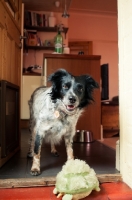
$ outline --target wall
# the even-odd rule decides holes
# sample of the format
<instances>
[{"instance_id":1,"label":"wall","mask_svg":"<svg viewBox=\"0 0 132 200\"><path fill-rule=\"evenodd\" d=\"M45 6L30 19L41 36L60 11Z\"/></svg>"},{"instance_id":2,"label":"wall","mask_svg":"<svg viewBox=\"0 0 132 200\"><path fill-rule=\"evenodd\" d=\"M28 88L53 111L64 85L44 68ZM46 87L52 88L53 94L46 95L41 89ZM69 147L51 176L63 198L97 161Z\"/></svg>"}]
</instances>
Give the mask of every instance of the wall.
<instances>
[{"instance_id":1,"label":"wall","mask_svg":"<svg viewBox=\"0 0 132 200\"><path fill-rule=\"evenodd\" d=\"M118 0L118 21L119 27L118 25L119 45L119 88L120 104L119 108L120 116L120 168L123 179L124 183L125 181L132 189L132 157L131 155L132 149L132 100L131 102L132 94L132 86L131 88L132 82L132 25L131 27L132 21L132 1L130 0Z\"/></svg>"},{"instance_id":2,"label":"wall","mask_svg":"<svg viewBox=\"0 0 132 200\"><path fill-rule=\"evenodd\" d=\"M108 63L109 63L109 96L110 100L113 96L118 96L118 50L117 39L118 41L117 34L117 18L116 16L104 15L88 14L84 13L77 14L79 13L70 13L69 24L69 30L68 35L69 41L78 40L93 41L93 54L97 55L101 55L101 64Z\"/></svg>"},{"instance_id":3,"label":"wall","mask_svg":"<svg viewBox=\"0 0 132 200\"><path fill-rule=\"evenodd\" d=\"M29 50L29 51L24 53L24 59L23 64L24 68L26 68L31 65L36 65L34 64L41 66L42 66L43 62L43 53L51 53L54 51L36 50L38 51L33 50ZM37 33L43 42L44 44L45 40L54 40L55 35L56 37L57 32L39 32ZM61 23L64 24L65 27L68 27L68 20L67 18L63 18L61 17L62 13L54 13L54 15L56 18L56 23L59 24ZM64 44L68 45L68 32L65 39L65 37L63 33L63 40ZM33 12L40 13L44 13L48 15L50 15L50 13L48 12L43 12L35 11Z\"/></svg>"},{"instance_id":4,"label":"wall","mask_svg":"<svg viewBox=\"0 0 132 200\"><path fill-rule=\"evenodd\" d=\"M21 119L29 119L29 115L28 100L29 100L32 93L37 87L41 86L41 77L39 76L29 76L25 75L27 76L22 76L21 96ZM52 53L54 52L50 50L27 50L29 51L24 51L23 58L23 67L26 68L27 68L32 65L37 65L42 66L43 64L43 53ZM57 32L37 32L38 35L44 43L45 40L54 40L55 35L56 37ZM57 20L57 24L61 24L60 23L64 24L65 27L68 27L68 19L62 18L61 15L63 13L54 13L55 16ZM64 43L68 45L68 32L65 39L64 34L63 35L63 39ZM42 13L49 14L51 13L45 12L40 12L36 11L36 13Z\"/></svg>"},{"instance_id":5,"label":"wall","mask_svg":"<svg viewBox=\"0 0 132 200\"><path fill-rule=\"evenodd\" d=\"M101 55L101 64L108 63L109 63L109 98L110 100L113 96L117 96L119 94L118 92L119 88L118 83L118 50L117 39L118 41L117 32L117 18L116 16L106 15L99 15L93 14L79 13L72 12L69 19L65 19L61 17L61 13L57 13L55 14L58 20L58 24L61 20L65 25L66 26L70 27L69 28L65 43L67 44L68 41L78 40L89 41L87 40L93 41L93 54L97 55ZM29 67L27 66L35 64L39 65L42 65L43 59L43 53L46 51L36 51L30 50L30 53L25 53L24 56L24 67ZM55 37L55 33L49 33L51 34L45 33L40 33L44 36L42 36L43 40L47 39L51 39ZM49 53L51 52L52 54L52 51L48 51Z\"/></svg>"}]
</instances>

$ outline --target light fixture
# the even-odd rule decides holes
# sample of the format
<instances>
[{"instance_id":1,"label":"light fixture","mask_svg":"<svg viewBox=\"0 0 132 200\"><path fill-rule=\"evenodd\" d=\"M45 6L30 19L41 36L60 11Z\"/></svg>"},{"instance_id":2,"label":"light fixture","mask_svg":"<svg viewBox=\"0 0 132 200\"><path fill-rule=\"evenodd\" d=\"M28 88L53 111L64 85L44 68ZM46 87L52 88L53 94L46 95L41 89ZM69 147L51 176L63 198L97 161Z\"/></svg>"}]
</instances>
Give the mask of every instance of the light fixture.
<instances>
[{"instance_id":1,"label":"light fixture","mask_svg":"<svg viewBox=\"0 0 132 200\"><path fill-rule=\"evenodd\" d=\"M63 18L69 18L71 16L67 13L67 9L66 0L65 0L65 4L64 11L62 15Z\"/></svg>"},{"instance_id":2,"label":"light fixture","mask_svg":"<svg viewBox=\"0 0 132 200\"><path fill-rule=\"evenodd\" d=\"M60 1L55 1L55 6L58 7L60 6Z\"/></svg>"}]
</instances>

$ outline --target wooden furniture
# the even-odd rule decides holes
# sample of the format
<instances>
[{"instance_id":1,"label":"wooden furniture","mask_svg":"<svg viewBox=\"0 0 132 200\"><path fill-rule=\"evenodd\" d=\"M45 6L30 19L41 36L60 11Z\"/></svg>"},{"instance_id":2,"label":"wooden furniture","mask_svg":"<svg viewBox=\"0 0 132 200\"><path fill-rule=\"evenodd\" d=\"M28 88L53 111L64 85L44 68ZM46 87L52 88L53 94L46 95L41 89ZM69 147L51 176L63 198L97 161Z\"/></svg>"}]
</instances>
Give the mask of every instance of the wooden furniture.
<instances>
[{"instance_id":1,"label":"wooden furniture","mask_svg":"<svg viewBox=\"0 0 132 200\"><path fill-rule=\"evenodd\" d=\"M102 103L101 108L101 117L102 115L101 121L103 128L103 137L106 138L111 137L118 134L119 132L119 105L116 103L109 102L107 103Z\"/></svg>"},{"instance_id":2,"label":"wooden furniture","mask_svg":"<svg viewBox=\"0 0 132 200\"><path fill-rule=\"evenodd\" d=\"M63 68L74 75L89 74L99 83L100 83L100 56L96 56L92 55L93 56L80 55L60 54L44 54L44 59L43 72L43 84L47 86L50 83L47 83L47 77L52 73L58 69ZM82 130L88 130L93 132L94 139L100 139L101 113L101 104L100 89L95 89L94 94L95 103L87 107L83 115L81 116L77 125L77 129Z\"/></svg>"},{"instance_id":3,"label":"wooden furniture","mask_svg":"<svg viewBox=\"0 0 132 200\"><path fill-rule=\"evenodd\" d=\"M92 41L70 41L69 43L70 53L73 54L78 54L79 51L83 51L85 55L92 55L93 53L93 45Z\"/></svg>"},{"instance_id":4,"label":"wooden furniture","mask_svg":"<svg viewBox=\"0 0 132 200\"><path fill-rule=\"evenodd\" d=\"M41 86L41 76L39 75L40 76L32 75L23 75L22 78L22 83L23 87L22 88L21 103L21 120L22 120L26 120L25 119L29 120L30 115L29 112L29 107L28 102L31 96L31 95L35 89ZM21 121L21 125L23 124L22 121ZM22 126L21 126L21 128L25 128ZM29 128L28 125L27 128ZM28 124L27 122L26 124Z\"/></svg>"},{"instance_id":5,"label":"wooden furniture","mask_svg":"<svg viewBox=\"0 0 132 200\"><path fill-rule=\"evenodd\" d=\"M21 0L6 0L8 1L1 0L0 3L0 58L0 81L5 80L5 82L9 81L9 84L13 84L17 87L20 87L21 81L21 51L20 47L21 41L20 43L21 27L21 17L22 5ZM17 129L13 129L13 124L12 122L16 109L20 109L15 107L14 106L14 101L13 97L15 96L10 97L11 92L10 91L10 85L7 89L7 91L5 97L3 95L2 88L0 85L1 99L1 106L6 104L6 108L5 106L2 107L2 111L0 112L1 118L2 120L7 122L4 127L4 125L2 121L2 126L0 128L0 167L8 161L20 148L20 129L19 125L20 119L20 114L16 115L17 119L14 123L17 127ZM6 142L5 143L5 147L6 149L10 148L10 152L3 153L3 149L2 148L4 144L3 139L1 138L5 138ZM19 144L12 148L12 145L16 138L16 132L18 141ZM4 131L6 135L7 136L3 135L2 129L2 127ZM3 110L6 109L6 115L4 115ZM20 99L19 96L19 92L16 96ZM18 102L18 103L20 107L20 102ZM12 113L8 113L9 110ZM13 138L14 136L14 140L13 142Z\"/></svg>"},{"instance_id":6,"label":"wooden furniture","mask_svg":"<svg viewBox=\"0 0 132 200\"><path fill-rule=\"evenodd\" d=\"M8 0L7 3L4 1L0 1L0 45L1 43L0 52L0 80L5 80L17 85L20 86L21 80L21 52L20 45L21 25L21 1L17 2L19 1Z\"/></svg>"},{"instance_id":7,"label":"wooden furniture","mask_svg":"<svg viewBox=\"0 0 132 200\"><path fill-rule=\"evenodd\" d=\"M25 26L24 28L27 30L36 30L38 32L50 32L51 33L52 32L57 33L57 27L47 27L33 26ZM54 50L54 46L34 46L26 45L25 43L25 49L29 49L40 50ZM66 34L68 30L69 29L65 27L64 26L63 31L65 35L66 38Z\"/></svg>"},{"instance_id":8,"label":"wooden furniture","mask_svg":"<svg viewBox=\"0 0 132 200\"><path fill-rule=\"evenodd\" d=\"M19 100L20 94L20 87L4 80L3 80L1 81L0 82L0 97L1 95L0 102L0 125L1 123L0 130L0 167L9 159L11 155L17 151L20 147L19 145L20 140L19 123L20 119L19 121L20 104L19 106L20 98Z\"/></svg>"}]
</instances>

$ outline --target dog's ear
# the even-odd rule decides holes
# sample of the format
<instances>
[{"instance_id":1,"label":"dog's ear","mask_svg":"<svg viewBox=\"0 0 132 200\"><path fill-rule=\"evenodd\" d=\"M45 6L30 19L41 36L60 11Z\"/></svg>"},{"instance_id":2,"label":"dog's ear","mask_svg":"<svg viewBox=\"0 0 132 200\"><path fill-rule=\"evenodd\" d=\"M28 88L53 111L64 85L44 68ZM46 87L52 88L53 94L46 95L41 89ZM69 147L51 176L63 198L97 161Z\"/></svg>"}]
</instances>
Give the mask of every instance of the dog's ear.
<instances>
[{"instance_id":1,"label":"dog's ear","mask_svg":"<svg viewBox=\"0 0 132 200\"><path fill-rule=\"evenodd\" d=\"M80 107L84 107L93 102L94 102L93 93L94 89L99 88L99 84L90 76L88 75L83 75L83 77L85 81L85 91L84 98L83 98L81 103L80 106Z\"/></svg>"},{"instance_id":2,"label":"dog's ear","mask_svg":"<svg viewBox=\"0 0 132 200\"><path fill-rule=\"evenodd\" d=\"M59 70L52 74L48 77L48 82L49 80L52 84L52 92L50 93L51 97L52 100L56 100L57 98L61 98L61 94L60 94L62 79L63 77L68 75L68 72L67 71L63 69L59 69Z\"/></svg>"},{"instance_id":3,"label":"dog's ear","mask_svg":"<svg viewBox=\"0 0 132 200\"><path fill-rule=\"evenodd\" d=\"M55 73L51 74L48 78L48 81L52 82L52 84L59 82L60 82L60 81L62 77L67 75L69 73L67 71L63 69L61 69L57 70Z\"/></svg>"},{"instance_id":4,"label":"dog's ear","mask_svg":"<svg viewBox=\"0 0 132 200\"><path fill-rule=\"evenodd\" d=\"M96 88L99 88L99 85L91 76L87 75L85 76L86 84L89 90L92 90Z\"/></svg>"}]
</instances>

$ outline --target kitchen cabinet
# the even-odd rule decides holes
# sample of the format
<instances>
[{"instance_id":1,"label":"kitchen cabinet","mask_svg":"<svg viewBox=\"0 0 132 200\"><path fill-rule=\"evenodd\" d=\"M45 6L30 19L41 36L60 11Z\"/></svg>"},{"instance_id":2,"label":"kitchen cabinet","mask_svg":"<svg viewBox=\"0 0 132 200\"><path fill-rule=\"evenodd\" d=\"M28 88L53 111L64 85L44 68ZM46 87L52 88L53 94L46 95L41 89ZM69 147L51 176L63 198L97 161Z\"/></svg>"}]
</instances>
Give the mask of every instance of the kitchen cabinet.
<instances>
[{"instance_id":1,"label":"kitchen cabinet","mask_svg":"<svg viewBox=\"0 0 132 200\"><path fill-rule=\"evenodd\" d=\"M41 86L41 79L40 77L42 76L27 75L23 75L22 78L22 86L21 91L22 89L21 98L21 119L25 119L28 120L30 116L29 113L29 109L28 102L30 99L31 95L35 89Z\"/></svg>"},{"instance_id":2,"label":"kitchen cabinet","mask_svg":"<svg viewBox=\"0 0 132 200\"><path fill-rule=\"evenodd\" d=\"M87 74L91 75L99 84L100 82L100 62L101 56L95 55L81 55L61 54L44 54L43 57L42 81L44 86L49 86L49 83L47 83L47 77L52 73L56 71L57 69L62 68L66 69L66 70L74 75L79 76L77 75ZM100 139L101 135L101 100L100 89L95 89L94 94L93 92L95 102L87 107L77 123L77 129L80 130L88 130L92 132L93 134L94 139Z\"/></svg>"}]
</instances>

